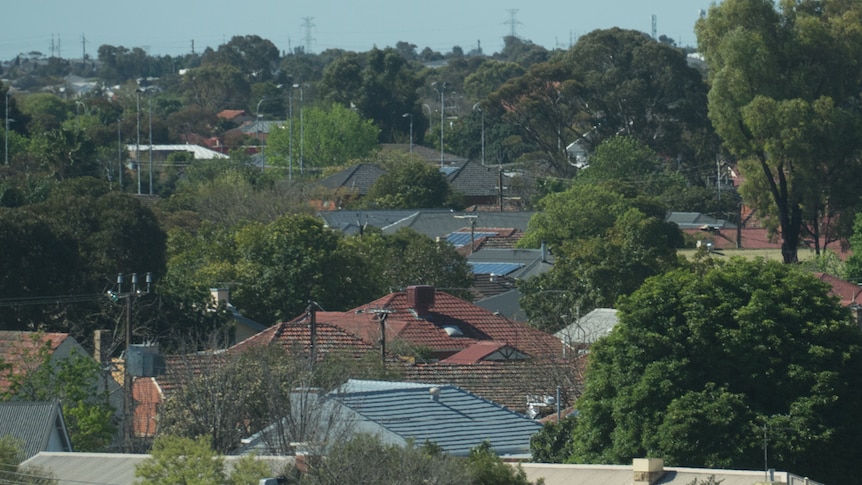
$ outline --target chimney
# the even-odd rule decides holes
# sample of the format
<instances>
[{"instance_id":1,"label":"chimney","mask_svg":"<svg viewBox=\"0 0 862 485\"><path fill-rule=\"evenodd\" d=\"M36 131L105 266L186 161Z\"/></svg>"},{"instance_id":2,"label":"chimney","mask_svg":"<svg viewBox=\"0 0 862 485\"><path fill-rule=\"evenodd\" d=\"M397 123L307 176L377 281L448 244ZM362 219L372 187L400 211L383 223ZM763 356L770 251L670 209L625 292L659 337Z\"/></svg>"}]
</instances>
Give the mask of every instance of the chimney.
<instances>
[{"instance_id":1,"label":"chimney","mask_svg":"<svg viewBox=\"0 0 862 485\"><path fill-rule=\"evenodd\" d=\"M545 263L549 262L547 260L548 253L547 249L547 245L545 241L541 241L541 262Z\"/></svg>"},{"instance_id":2,"label":"chimney","mask_svg":"<svg viewBox=\"0 0 862 485\"><path fill-rule=\"evenodd\" d=\"M655 458L635 458L633 461L633 485L652 485L658 481L664 474L663 467L663 459Z\"/></svg>"},{"instance_id":3,"label":"chimney","mask_svg":"<svg viewBox=\"0 0 862 485\"><path fill-rule=\"evenodd\" d=\"M217 309L223 302L227 306L229 303L229 288L210 288L210 291L212 300L211 305L213 310Z\"/></svg>"},{"instance_id":4,"label":"chimney","mask_svg":"<svg viewBox=\"0 0 862 485\"><path fill-rule=\"evenodd\" d=\"M108 361L111 344L111 332L108 330L96 330L94 333L94 359L98 361L100 364Z\"/></svg>"},{"instance_id":5,"label":"chimney","mask_svg":"<svg viewBox=\"0 0 862 485\"><path fill-rule=\"evenodd\" d=\"M427 315L429 308L433 307L435 303L435 293L436 289L432 286L426 285L415 285L407 287L407 298L409 307L413 309L418 317L422 317Z\"/></svg>"}]
</instances>

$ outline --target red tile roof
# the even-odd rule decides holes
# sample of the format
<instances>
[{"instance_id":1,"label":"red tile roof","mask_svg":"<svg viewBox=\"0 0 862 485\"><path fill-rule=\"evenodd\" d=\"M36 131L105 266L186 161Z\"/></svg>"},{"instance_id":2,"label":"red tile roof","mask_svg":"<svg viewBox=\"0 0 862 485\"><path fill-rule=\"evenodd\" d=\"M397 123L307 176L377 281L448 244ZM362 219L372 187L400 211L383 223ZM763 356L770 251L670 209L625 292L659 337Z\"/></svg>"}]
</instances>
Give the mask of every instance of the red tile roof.
<instances>
[{"instance_id":1,"label":"red tile roof","mask_svg":"<svg viewBox=\"0 0 862 485\"><path fill-rule=\"evenodd\" d=\"M42 363L34 359L38 354L38 350L44 343L49 343L49 348L52 353L70 336L66 333L46 333L11 331L0 331L0 362L11 365L9 371L0 372L0 389L6 390L9 385L8 376L20 374L34 369Z\"/></svg>"},{"instance_id":2,"label":"red tile roof","mask_svg":"<svg viewBox=\"0 0 862 485\"><path fill-rule=\"evenodd\" d=\"M386 341L397 339L414 346L431 348L438 358L446 358L484 340L501 343L534 357L552 357L562 355L562 345L559 339L521 323L513 321L442 291L434 291L434 302L427 312L417 312L414 304L408 301L408 292L396 292L350 311L342 313L318 313L318 321L326 321L370 342L377 342L380 334L380 325L376 313L384 309L389 312L386 318Z\"/></svg>"},{"instance_id":3,"label":"red tile roof","mask_svg":"<svg viewBox=\"0 0 862 485\"><path fill-rule=\"evenodd\" d=\"M853 304L862 305L862 287L853 283L825 273L813 273L817 278L831 286L830 293L840 299L842 306L849 306Z\"/></svg>"},{"instance_id":4,"label":"red tile roof","mask_svg":"<svg viewBox=\"0 0 862 485\"><path fill-rule=\"evenodd\" d=\"M132 387L132 398L134 402L133 423L134 435L137 437L154 437L157 430L157 407L163 400L164 396L158 382L153 377L140 377L134 379Z\"/></svg>"}]
</instances>

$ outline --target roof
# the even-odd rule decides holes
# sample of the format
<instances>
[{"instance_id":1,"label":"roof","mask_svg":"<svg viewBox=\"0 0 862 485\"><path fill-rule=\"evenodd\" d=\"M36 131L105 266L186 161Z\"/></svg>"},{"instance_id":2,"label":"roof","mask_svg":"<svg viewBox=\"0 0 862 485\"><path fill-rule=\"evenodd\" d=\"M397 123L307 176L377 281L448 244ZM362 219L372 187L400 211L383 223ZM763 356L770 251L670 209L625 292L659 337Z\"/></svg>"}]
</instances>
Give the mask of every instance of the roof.
<instances>
[{"instance_id":1,"label":"roof","mask_svg":"<svg viewBox=\"0 0 862 485\"><path fill-rule=\"evenodd\" d=\"M476 305L486 309L494 313L516 321L526 322L528 319L526 314L520 306L519 302L522 294L515 287L501 293L496 293L475 302Z\"/></svg>"},{"instance_id":2,"label":"roof","mask_svg":"<svg viewBox=\"0 0 862 485\"><path fill-rule=\"evenodd\" d=\"M60 485L101 484L108 485L134 485L140 480L135 477L135 467L151 456L146 454L83 453L60 453L42 452L37 455L23 462L22 466L33 467L50 474L57 478L55 484ZM256 459L269 462L275 472L283 469L285 465L294 462L293 457L256 457ZM238 456L225 456L225 469L230 470L236 461L242 458Z\"/></svg>"},{"instance_id":3,"label":"roof","mask_svg":"<svg viewBox=\"0 0 862 485\"><path fill-rule=\"evenodd\" d=\"M33 359L37 352L37 347L49 342L49 348L52 353L66 342L77 345L76 341L67 333L47 333L12 331L0 331L0 361L11 364L11 374L18 374L30 370L30 366L41 364ZM0 389L5 389L10 385L6 377L6 373L0 373ZM34 342L33 337L39 339Z\"/></svg>"},{"instance_id":4,"label":"roof","mask_svg":"<svg viewBox=\"0 0 862 485\"><path fill-rule=\"evenodd\" d=\"M489 248L485 247L467 256L468 262L473 266L474 274L495 274L520 279L524 279L547 272L553 267L554 257L540 249L496 248ZM494 267L494 265L509 265L504 267ZM512 270L504 272L506 268ZM485 270L491 270L486 273Z\"/></svg>"},{"instance_id":5,"label":"roof","mask_svg":"<svg viewBox=\"0 0 862 485\"><path fill-rule=\"evenodd\" d=\"M555 464L531 463L520 463L521 468L525 471L528 480L533 483L542 478L546 485L566 485L574 483L583 483L607 485L632 485L634 473L632 465ZM758 483L791 483L821 485L813 481L802 478L787 472L775 471L775 482L766 482L765 471L684 468L680 467L663 467L664 473L655 485L685 485L697 482L704 483L711 477L715 477L715 482L724 485L752 485Z\"/></svg>"},{"instance_id":6,"label":"roof","mask_svg":"<svg viewBox=\"0 0 862 485\"><path fill-rule=\"evenodd\" d=\"M588 313L555 334L554 335L570 345L582 343L587 344L591 344L595 342L600 338L608 334L614 327L618 323L617 310L609 308L597 308Z\"/></svg>"},{"instance_id":7,"label":"roof","mask_svg":"<svg viewBox=\"0 0 862 485\"><path fill-rule=\"evenodd\" d=\"M157 429L157 409L164 399L164 394L156 379L152 377L139 377L133 378L132 391L132 399L134 400L133 417L134 436L141 437L151 437L155 436Z\"/></svg>"},{"instance_id":8,"label":"roof","mask_svg":"<svg viewBox=\"0 0 862 485\"><path fill-rule=\"evenodd\" d=\"M457 167L445 174L452 188L466 197L487 196L499 196L500 192L499 183L500 174L497 168L482 165L478 163L468 161ZM504 184L506 184L508 177L504 176Z\"/></svg>"},{"instance_id":9,"label":"roof","mask_svg":"<svg viewBox=\"0 0 862 485\"><path fill-rule=\"evenodd\" d=\"M324 211L319 212L317 216L323 219L325 225L330 228L341 232L345 234L354 234L359 232L360 226L370 226L379 228L383 228L408 218L413 217L420 211L413 209L404 209L400 210L346 210ZM447 214L451 214L451 210L439 209L431 209L425 211L435 211Z\"/></svg>"},{"instance_id":10,"label":"roof","mask_svg":"<svg viewBox=\"0 0 862 485\"><path fill-rule=\"evenodd\" d=\"M280 128L285 127L286 121L264 120L255 119L238 127L228 132L237 131L237 130L245 134L252 135L260 133L264 134L268 134L276 128Z\"/></svg>"},{"instance_id":11,"label":"roof","mask_svg":"<svg viewBox=\"0 0 862 485\"><path fill-rule=\"evenodd\" d=\"M465 219L475 217L476 227L491 228L510 228L525 232L530 219L536 212L481 212L469 213L445 211L423 211L417 211L395 223L382 227L383 233L393 233L402 227L409 227L432 238L445 238L448 234L464 229L468 231L472 222Z\"/></svg>"},{"instance_id":12,"label":"roof","mask_svg":"<svg viewBox=\"0 0 862 485\"><path fill-rule=\"evenodd\" d=\"M357 414L359 427L368 430L379 429L404 444L411 438L418 444L429 442L435 443L448 453L458 456L466 456L471 449L487 440L498 455L529 455L530 437L541 429L541 424L455 386L428 384L351 380L329 396Z\"/></svg>"},{"instance_id":13,"label":"roof","mask_svg":"<svg viewBox=\"0 0 862 485\"><path fill-rule=\"evenodd\" d=\"M480 341L492 341L503 343L532 357L560 356L562 352L561 342L554 337L522 323L514 321L444 292L432 289L434 296L433 303L425 314L418 315L414 303L410 301L406 291L392 293L384 297L344 313L322 312L318 314L318 321L325 321L338 326L370 342L376 342L380 335L380 326L376 311L384 308L389 312L386 321L386 341L397 339L412 345L429 348L443 358L463 350Z\"/></svg>"},{"instance_id":14,"label":"roof","mask_svg":"<svg viewBox=\"0 0 862 485\"><path fill-rule=\"evenodd\" d=\"M326 188L334 190L341 188L355 190L358 195L362 196L366 195L371 187L382 175L386 173L382 168L372 164L358 164L317 181L316 183Z\"/></svg>"},{"instance_id":15,"label":"roof","mask_svg":"<svg viewBox=\"0 0 862 485\"><path fill-rule=\"evenodd\" d=\"M830 293L838 298L842 306L858 305L862 305L862 287L853 283L825 273L814 273L814 276L820 280L830 285Z\"/></svg>"},{"instance_id":16,"label":"roof","mask_svg":"<svg viewBox=\"0 0 862 485\"><path fill-rule=\"evenodd\" d=\"M59 402L34 402L13 401L0 403L0 436L11 436L24 442L23 451L24 459L30 458L41 451L72 451L72 445L67 430Z\"/></svg>"},{"instance_id":17,"label":"roof","mask_svg":"<svg viewBox=\"0 0 862 485\"><path fill-rule=\"evenodd\" d=\"M705 226L718 229L723 228L735 228L736 226L722 219L717 219L711 216L697 212L669 212L666 217L665 221L676 223L680 229L699 229Z\"/></svg>"},{"instance_id":18,"label":"roof","mask_svg":"<svg viewBox=\"0 0 862 485\"><path fill-rule=\"evenodd\" d=\"M192 153L195 160L204 159L227 159L229 156L201 146L193 144L154 144L152 147L153 152L178 152L183 151ZM151 145L147 144L140 144L137 151L141 153L148 153L150 149ZM126 147L129 152L134 153L136 145L129 143Z\"/></svg>"}]
</instances>

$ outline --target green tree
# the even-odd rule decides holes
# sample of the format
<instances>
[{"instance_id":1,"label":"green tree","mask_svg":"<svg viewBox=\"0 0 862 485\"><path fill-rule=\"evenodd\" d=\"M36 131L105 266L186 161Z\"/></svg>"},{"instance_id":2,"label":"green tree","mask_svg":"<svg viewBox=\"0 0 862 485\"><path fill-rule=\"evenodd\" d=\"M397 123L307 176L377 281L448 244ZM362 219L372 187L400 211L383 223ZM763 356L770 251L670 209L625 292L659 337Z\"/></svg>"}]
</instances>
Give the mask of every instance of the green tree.
<instances>
[{"instance_id":1,"label":"green tree","mask_svg":"<svg viewBox=\"0 0 862 485\"><path fill-rule=\"evenodd\" d=\"M828 482L860 483L850 470L862 453L862 448L853 443L860 426L850 419L862 398L858 368L862 361L862 334L836 300L828 295L828 286L799 269L773 261L733 259L726 263L709 263L676 270L651 279L619 304L620 323L611 334L593 345L584 393L578 402L578 419L572 438L572 462L626 463L634 456L663 456L668 464L681 466L755 468L761 467L764 427L769 441L770 466L787 469Z\"/></svg>"},{"instance_id":2,"label":"green tree","mask_svg":"<svg viewBox=\"0 0 862 485\"><path fill-rule=\"evenodd\" d=\"M492 93L498 89L508 80L523 75L526 70L520 65L513 62L490 60L486 60L474 71L464 79L464 91L471 99L480 100L487 98Z\"/></svg>"},{"instance_id":3,"label":"green tree","mask_svg":"<svg viewBox=\"0 0 862 485\"><path fill-rule=\"evenodd\" d=\"M32 467L21 467L24 443L22 441L7 435L8 436L0 436L0 480L4 483L25 484L53 485L58 482L49 474L40 469Z\"/></svg>"},{"instance_id":4,"label":"green tree","mask_svg":"<svg viewBox=\"0 0 862 485\"><path fill-rule=\"evenodd\" d=\"M494 452L488 441L470 450L467 460L470 473L472 478L471 483L475 485L529 485L532 483L527 480L525 472L520 467L516 468L507 464L498 456Z\"/></svg>"},{"instance_id":5,"label":"green tree","mask_svg":"<svg viewBox=\"0 0 862 485\"><path fill-rule=\"evenodd\" d=\"M337 103L345 107L354 107L364 118L371 119L380 130L379 142L391 143L407 134L408 128L403 121L403 113L414 113L414 132L423 132L424 128L417 90L421 85L421 81L411 68L409 63L396 49L389 47L381 50L375 47L363 55L357 54L347 54L339 58L324 69L323 76L318 88L323 99Z\"/></svg>"},{"instance_id":6,"label":"green tree","mask_svg":"<svg viewBox=\"0 0 862 485\"><path fill-rule=\"evenodd\" d=\"M22 342L20 352L21 360L28 363L23 371L7 375L9 389L6 398L28 401L60 401L72 441L77 451L104 451L115 436L116 428L112 422L115 412L110 403L110 397L103 381L105 377L98 362L90 357L73 351L68 357L61 359L52 359L51 343L47 341L43 342L43 333L32 334L32 342Z\"/></svg>"},{"instance_id":7,"label":"green tree","mask_svg":"<svg viewBox=\"0 0 862 485\"><path fill-rule=\"evenodd\" d=\"M279 50L272 42L257 35L246 35L244 36L233 36L227 44L220 45L216 51L208 50L203 54L201 61L202 65L229 65L235 67L252 81L263 82L270 80L273 76L273 72L279 60Z\"/></svg>"},{"instance_id":8,"label":"green tree","mask_svg":"<svg viewBox=\"0 0 862 485\"><path fill-rule=\"evenodd\" d=\"M359 205L369 208L381 209L402 208L459 208L458 196L452 189L445 177L438 168L423 161L408 156L389 160L384 165L386 172L373 184L364 198L359 201Z\"/></svg>"},{"instance_id":9,"label":"green tree","mask_svg":"<svg viewBox=\"0 0 862 485\"><path fill-rule=\"evenodd\" d=\"M748 204L758 209L760 216L782 237L782 253L785 263L798 262L797 249L806 231L814 236L819 248L821 217L833 211L852 217L852 213L846 209L857 202L857 194L846 185L859 169L857 134L862 121L856 102L862 66L846 61L860 57L862 46L862 5L838 0L773 3L765 0L733 0L711 7L707 16L696 23L699 50L703 53L710 72L709 116L727 148L738 158L746 178L741 190Z\"/></svg>"},{"instance_id":10,"label":"green tree","mask_svg":"<svg viewBox=\"0 0 862 485\"><path fill-rule=\"evenodd\" d=\"M469 299L469 294L466 290L472 283L471 273L465 257L459 254L451 244L438 242L409 228L402 228L392 235L384 235L377 231L366 231L360 236L353 237L346 240L347 245L356 251L357 257L369 262L369 272L373 274L372 280L377 293L383 295L393 288L404 288L411 285L430 285L440 288L451 288L450 293Z\"/></svg>"},{"instance_id":11,"label":"green tree","mask_svg":"<svg viewBox=\"0 0 862 485\"><path fill-rule=\"evenodd\" d=\"M287 168L298 174L301 168L320 168L345 165L353 161L369 155L378 145L379 129L369 120L364 119L357 113L339 104L333 104L327 109L313 107L304 111L302 138L298 126L294 122L292 131L285 126L270 133L267 139L267 150L268 162Z\"/></svg>"},{"instance_id":12,"label":"green tree","mask_svg":"<svg viewBox=\"0 0 862 485\"><path fill-rule=\"evenodd\" d=\"M538 463L564 463L572 453L572 445L571 438L574 427L576 423L576 417L570 415L559 422L547 422L540 431L531 437L530 444L532 461Z\"/></svg>"},{"instance_id":13,"label":"green tree","mask_svg":"<svg viewBox=\"0 0 862 485\"><path fill-rule=\"evenodd\" d=\"M183 77L183 88L185 101L189 104L193 104L205 109L216 112L226 108L249 105L251 90L249 82L239 67L228 64L211 64L189 70Z\"/></svg>"},{"instance_id":14,"label":"green tree","mask_svg":"<svg viewBox=\"0 0 862 485\"><path fill-rule=\"evenodd\" d=\"M210 448L208 436L202 436L195 439L163 435L154 441L150 457L136 466L135 476L141 479L141 485L214 485L224 484L226 480L224 469L224 459Z\"/></svg>"}]
</instances>

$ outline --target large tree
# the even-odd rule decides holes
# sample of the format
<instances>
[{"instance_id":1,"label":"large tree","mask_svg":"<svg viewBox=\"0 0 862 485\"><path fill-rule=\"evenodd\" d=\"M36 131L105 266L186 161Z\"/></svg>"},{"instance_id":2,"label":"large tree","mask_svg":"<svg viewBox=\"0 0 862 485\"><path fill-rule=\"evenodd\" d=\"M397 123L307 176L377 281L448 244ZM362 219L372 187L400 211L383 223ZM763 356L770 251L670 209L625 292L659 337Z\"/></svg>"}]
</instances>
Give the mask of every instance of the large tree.
<instances>
[{"instance_id":1,"label":"large tree","mask_svg":"<svg viewBox=\"0 0 862 485\"><path fill-rule=\"evenodd\" d=\"M620 322L613 332L593 346L584 394L578 402L578 421L572 437L572 462L626 463L636 456L662 456L671 465L711 467L761 468L764 457L763 449L765 437L770 467L789 469L827 483L862 483L854 471L862 455L857 438L862 428L855 416L862 401L862 335L824 283L795 267L773 261L733 259L725 264L707 262L652 278L619 305Z\"/></svg>"},{"instance_id":2,"label":"large tree","mask_svg":"<svg viewBox=\"0 0 862 485\"><path fill-rule=\"evenodd\" d=\"M784 262L797 262L797 249L807 231L819 245L821 220L829 214L840 213L857 202L857 195L848 185L860 168L859 146L862 113L858 108L859 85L862 80L862 64L850 61L862 57L862 4L840 0L728 0L712 7L696 26L699 48L708 64L711 86L709 94L709 116L728 150L739 159L746 178L742 191L748 203L759 210L760 217L781 235Z\"/></svg>"}]
</instances>

